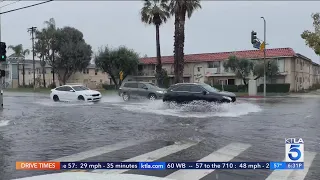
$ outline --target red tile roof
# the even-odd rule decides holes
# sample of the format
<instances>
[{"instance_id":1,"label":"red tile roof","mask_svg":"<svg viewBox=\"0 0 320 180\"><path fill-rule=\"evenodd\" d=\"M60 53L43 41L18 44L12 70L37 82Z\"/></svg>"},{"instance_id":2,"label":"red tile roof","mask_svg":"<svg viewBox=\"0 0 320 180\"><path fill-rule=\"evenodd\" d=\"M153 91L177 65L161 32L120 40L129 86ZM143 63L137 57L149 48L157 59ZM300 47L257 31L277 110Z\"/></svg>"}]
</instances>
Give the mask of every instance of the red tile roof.
<instances>
[{"instance_id":1,"label":"red tile roof","mask_svg":"<svg viewBox=\"0 0 320 180\"><path fill-rule=\"evenodd\" d=\"M263 51L257 50L245 50L245 51L223 52L213 53L193 54L189 54L184 56L185 60L185 62L200 62L217 61L226 60L231 55L235 55L240 58L257 59L263 58L264 54L263 55ZM266 57L291 57L296 56L296 54L293 49L289 48L276 48L274 49L267 49L266 52ZM143 64L155 64L156 62L156 57L148 57L146 58L141 58L140 61ZM174 60L173 56L163 56L162 55L161 60L163 64L169 64L174 62Z\"/></svg>"}]
</instances>

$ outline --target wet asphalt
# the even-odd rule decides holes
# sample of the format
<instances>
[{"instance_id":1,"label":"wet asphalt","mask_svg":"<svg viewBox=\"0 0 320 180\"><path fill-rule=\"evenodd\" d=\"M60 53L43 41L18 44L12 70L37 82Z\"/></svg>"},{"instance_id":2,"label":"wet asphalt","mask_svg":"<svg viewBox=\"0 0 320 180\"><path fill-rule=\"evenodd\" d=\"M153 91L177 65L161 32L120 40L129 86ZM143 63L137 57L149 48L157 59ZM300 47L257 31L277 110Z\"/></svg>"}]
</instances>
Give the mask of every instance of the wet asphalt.
<instances>
[{"instance_id":1,"label":"wet asphalt","mask_svg":"<svg viewBox=\"0 0 320 180\"><path fill-rule=\"evenodd\" d=\"M101 102L97 103L67 102L52 102L46 94L22 93L5 93L4 102L4 109L0 111L0 180L6 180L54 172L22 171L15 170L15 161L46 161L81 152L107 145L125 141L147 140L149 142L142 145L137 145L123 150L85 159L83 161L122 161L177 142L197 142L196 146L162 158L156 161L197 161L216 150L233 142L246 143L252 146L230 161L282 161L284 157L284 138L295 137L304 138L305 150L318 153L313 161L305 180L318 180L320 176L320 97L302 98L239 99L236 104L228 104L220 106L205 103L199 104L195 103L187 106L166 105L160 101L136 101L125 103L116 95L105 95ZM203 179L215 179L226 180L230 179L249 180L264 180L273 172L269 170L249 170L243 171L235 170L231 171L219 170L206 175ZM131 170L125 173L142 174L163 177L168 175L174 171L139 171Z\"/></svg>"}]
</instances>

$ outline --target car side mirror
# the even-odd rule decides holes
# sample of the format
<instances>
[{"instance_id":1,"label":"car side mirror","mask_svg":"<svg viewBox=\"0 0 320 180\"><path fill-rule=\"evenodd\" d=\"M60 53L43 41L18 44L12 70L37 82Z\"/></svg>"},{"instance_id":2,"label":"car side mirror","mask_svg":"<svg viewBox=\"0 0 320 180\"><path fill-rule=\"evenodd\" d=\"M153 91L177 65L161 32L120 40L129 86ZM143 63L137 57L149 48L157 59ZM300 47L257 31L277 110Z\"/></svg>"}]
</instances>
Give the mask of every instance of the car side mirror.
<instances>
[{"instance_id":1,"label":"car side mirror","mask_svg":"<svg viewBox=\"0 0 320 180\"><path fill-rule=\"evenodd\" d=\"M68 90L71 92L76 92L73 90Z\"/></svg>"},{"instance_id":2,"label":"car side mirror","mask_svg":"<svg viewBox=\"0 0 320 180\"><path fill-rule=\"evenodd\" d=\"M143 87L143 89L148 90L148 87Z\"/></svg>"},{"instance_id":3,"label":"car side mirror","mask_svg":"<svg viewBox=\"0 0 320 180\"><path fill-rule=\"evenodd\" d=\"M206 95L207 93L207 91L203 91L203 95Z\"/></svg>"}]
</instances>

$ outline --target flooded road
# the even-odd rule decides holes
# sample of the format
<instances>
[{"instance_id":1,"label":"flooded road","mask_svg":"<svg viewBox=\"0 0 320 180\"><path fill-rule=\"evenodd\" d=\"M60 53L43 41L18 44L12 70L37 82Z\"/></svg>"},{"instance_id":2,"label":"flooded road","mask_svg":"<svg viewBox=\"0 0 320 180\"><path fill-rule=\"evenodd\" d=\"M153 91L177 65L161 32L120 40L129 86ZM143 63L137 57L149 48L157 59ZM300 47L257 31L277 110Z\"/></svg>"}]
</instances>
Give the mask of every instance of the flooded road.
<instances>
[{"instance_id":1,"label":"flooded road","mask_svg":"<svg viewBox=\"0 0 320 180\"><path fill-rule=\"evenodd\" d=\"M299 175L300 180L317 180L320 175L320 122L320 98L288 98L248 99L239 99L237 103L220 105L204 103L196 103L180 106L172 104L165 104L161 101L140 101L124 103L121 98L115 95L105 95L100 103L63 102L53 103L46 94L33 94L5 93L4 102L4 108L0 113L0 180L4 180L54 172L20 171L15 171L15 161L34 161L65 160L71 157L75 161L124 161L148 153L148 158L153 157L153 161L197 161L226 146L234 149L237 153L229 157L229 161L283 161L285 154L284 138L296 137L303 138L305 143L305 160L309 162L311 167ZM231 179L244 180L260 180L280 178L270 170L260 170L232 171L218 170L205 174L199 171L189 177L201 177L201 179L212 179L227 180ZM141 174L162 177L173 177L178 179L182 176L180 171L139 171L131 170L123 173ZM292 179L294 175L286 173L280 173L282 179ZM155 151L165 147L172 148L165 151ZM117 149L112 152L108 150L109 146ZM106 151L96 149L103 146Z\"/></svg>"}]
</instances>

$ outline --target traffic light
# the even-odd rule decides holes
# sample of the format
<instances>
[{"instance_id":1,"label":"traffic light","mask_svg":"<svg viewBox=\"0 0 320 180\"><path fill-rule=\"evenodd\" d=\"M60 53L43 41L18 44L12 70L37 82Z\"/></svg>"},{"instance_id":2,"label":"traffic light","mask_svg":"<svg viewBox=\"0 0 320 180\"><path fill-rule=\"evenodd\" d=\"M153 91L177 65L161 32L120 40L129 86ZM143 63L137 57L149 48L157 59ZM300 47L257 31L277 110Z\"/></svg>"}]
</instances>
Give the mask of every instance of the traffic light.
<instances>
[{"instance_id":1,"label":"traffic light","mask_svg":"<svg viewBox=\"0 0 320 180\"><path fill-rule=\"evenodd\" d=\"M0 62L5 62L6 60L6 43L4 42L0 42Z\"/></svg>"},{"instance_id":2,"label":"traffic light","mask_svg":"<svg viewBox=\"0 0 320 180\"><path fill-rule=\"evenodd\" d=\"M120 79L122 82L123 78L123 72L121 70L119 74L120 75Z\"/></svg>"},{"instance_id":3,"label":"traffic light","mask_svg":"<svg viewBox=\"0 0 320 180\"><path fill-rule=\"evenodd\" d=\"M272 62L268 61L268 69L270 72L271 68L271 63Z\"/></svg>"},{"instance_id":4,"label":"traffic light","mask_svg":"<svg viewBox=\"0 0 320 180\"><path fill-rule=\"evenodd\" d=\"M257 35L256 37L257 33L253 31L251 33L251 42L254 46L258 41L257 38Z\"/></svg>"}]
</instances>

